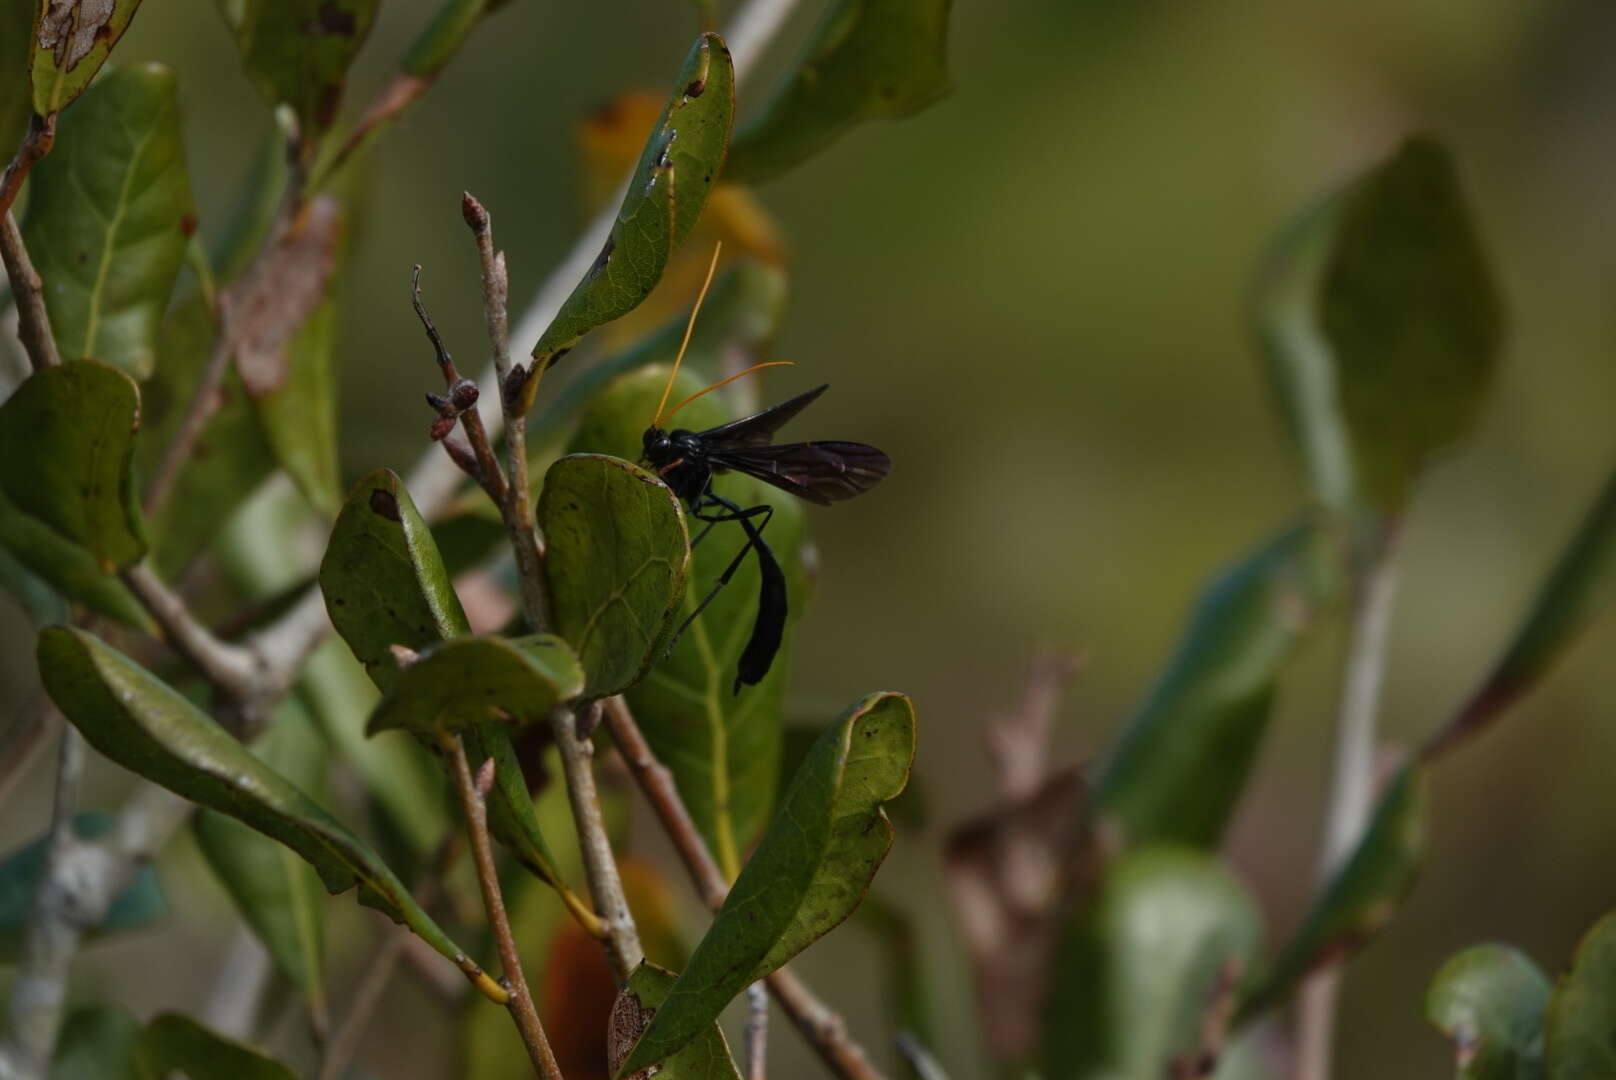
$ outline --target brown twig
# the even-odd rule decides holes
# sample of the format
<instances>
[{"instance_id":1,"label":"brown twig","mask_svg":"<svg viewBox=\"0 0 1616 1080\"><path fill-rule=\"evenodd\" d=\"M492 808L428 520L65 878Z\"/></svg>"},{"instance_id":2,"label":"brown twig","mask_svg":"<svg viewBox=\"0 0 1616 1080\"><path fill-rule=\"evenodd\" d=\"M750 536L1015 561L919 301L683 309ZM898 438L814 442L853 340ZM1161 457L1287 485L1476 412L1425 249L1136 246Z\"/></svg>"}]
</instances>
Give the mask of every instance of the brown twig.
<instances>
[{"instance_id":1,"label":"brown twig","mask_svg":"<svg viewBox=\"0 0 1616 1080\"><path fill-rule=\"evenodd\" d=\"M18 337L35 372L61 363L44 301L42 281L32 263L14 216L7 210L0 220L0 256L9 280L18 315Z\"/></svg>"},{"instance_id":2,"label":"brown twig","mask_svg":"<svg viewBox=\"0 0 1616 1080\"><path fill-rule=\"evenodd\" d=\"M168 643L245 713L254 713L263 707L268 675L261 660L252 649L222 641L192 614L182 598L165 584L148 562L141 562L124 570L120 576L161 628Z\"/></svg>"},{"instance_id":3,"label":"brown twig","mask_svg":"<svg viewBox=\"0 0 1616 1080\"><path fill-rule=\"evenodd\" d=\"M604 721L613 740L685 866L703 902L715 912L723 905L729 886L683 802L668 769L657 759L621 697L610 698L604 702ZM882 1080L882 1076L857 1042L852 1039L841 1016L820 1000L788 969L782 968L767 976L768 991L827 1067L844 1080Z\"/></svg>"},{"instance_id":4,"label":"brown twig","mask_svg":"<svg viewBox=\"0 0 1616 1080\"><path fill-rule=\"evenodd\" d=\"M311 181L311 188L318 189L336 175L344 165L384 127L395 119L429 89L436 79L399 71L377 94L336 153L322 166Z\"/></svg>"},{"instance_id":5,"label":"brown twig","mask_svg":"<svg viewBox=\"0 0 1616 1080\"><path fill-rule=\"evenodd\" d=\"M484 903L503 969L503 978L510 995L509 1008L537 1073L546 1080L562 1080L562 1075L540 1021L521 967L518 947L513 935L502 897L487 824L486 796L493 783L494 760L490 758L483 763L477 779L473 779L462 740L456 734L445 734L440 743L450 761L455 785L466 819L468 838Z\"/></svg>"},{"instance_id":6,"label":"brown twig","mask_svg":"<svg viewBox=\"0 0 1616 1080\"><path fill-rule=\"evenodd\" d=\"M448 394L444 396L428 393L427 400L440 414L432 427L433 441L445 441L457 419L465 431L475 459L467 463L446 444L449 456L480 484L497 506L503 507L506 501L506 485L477 405L480 395L477 385L461 376L422 300L420 282L421 266L415 265L412 276L412 305L434 349Z\"/></svg>"},{"instance_id":7,"label":"brown twig","mask_svg":"<svg viewBox=\"0 0 1616 1080\"><path fill-rule=\"evenodd\" d=\"M0 215L8 215L26 177L36 163L51 151L56 134L57 115L52 113L45 116L34 115L22 144L13 158L0 176Z\"/></svg>"}]
</instances>

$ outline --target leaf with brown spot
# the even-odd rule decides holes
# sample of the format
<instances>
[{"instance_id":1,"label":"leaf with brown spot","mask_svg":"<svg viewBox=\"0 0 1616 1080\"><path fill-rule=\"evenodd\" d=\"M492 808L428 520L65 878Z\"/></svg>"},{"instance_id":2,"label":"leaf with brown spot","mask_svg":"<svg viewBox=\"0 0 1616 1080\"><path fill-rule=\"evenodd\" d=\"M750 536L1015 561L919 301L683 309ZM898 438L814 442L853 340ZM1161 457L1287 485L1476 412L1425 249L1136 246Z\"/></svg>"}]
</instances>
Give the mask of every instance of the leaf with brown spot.
<instances>
[{"instance_id":1,"label":"leaf with brown spot","mask_svg":"<svg viewBox=\"0 0 1616 1080\"><path fill-rule=\"evenodd\" d=\"M645 960L632 974L613 1004L607 1026L608 1065L614 1075L621 1069L630 1052L656 1016L677 981L674 973ZM632 1073L624 1080L647 1080L654 1075L659 1080L739 1080L739 1074L722 1031L715 1022L659 1066L648 1066Z\"/></svg>"},{"instance_id":2,"label":"leaf with brown spot","mask_svg":"<svg viewBox=\"0 0 1616 1080\"><path fill-rule=\"evenodd\" d=\"M33 89L33 111L43 116L62 110L87 88L128 26L142 0L45 0L40 6L34 32L35 43L29 66Z\"/></svg>"},{"instance_id":3,"label":"leaf with brown spot","mask_svg":"<svg viewBox=\"0 0 1616 1080\"><path fill-rule=\"evenodd\" d=\"M344 217L340 202L329 196L318 196L252 275L230 291L229 325L236 366L250 394L259 399L278 390L288 380L287 345L324 299L343 235Z\"/></svg>"}]
</instances>

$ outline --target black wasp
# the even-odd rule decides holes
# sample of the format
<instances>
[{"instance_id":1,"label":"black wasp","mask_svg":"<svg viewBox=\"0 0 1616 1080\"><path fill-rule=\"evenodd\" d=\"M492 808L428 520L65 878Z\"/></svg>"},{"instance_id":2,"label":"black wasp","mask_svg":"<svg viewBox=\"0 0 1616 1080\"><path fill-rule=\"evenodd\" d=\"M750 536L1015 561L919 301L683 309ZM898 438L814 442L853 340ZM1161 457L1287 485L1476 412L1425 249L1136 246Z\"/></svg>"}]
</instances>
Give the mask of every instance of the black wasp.
<instances>
[{"instance_id":1,"label":"black wasp","mask_svg":"<svg viewBox=\"0 0 1616 1080\"><path fill-rule=\"evenodd\" d=\"M864 493L888 474L891 459L876 447L854 442L824 441L771 444L772 435L827 390L826 384L746 417L702 431L664 430L663 422L694 398L774 362L757 365L687 398L664 416L661 407L643 437L643 458L686 504L691 516L707 524L691 543L699 544L717 523L735 521L745 532L746 542L681 628L682 632L738 570L748 551L755 552L760 570L759 606L751 636L739 660L733 690L758 683L768 672L782 639L787 612L786 577L762 534L774 511L769 503L745 507L712 491L713 476L729 471L747 474L810 502L825 505ZM671 390L684 350L682 346L667 387ZM685 346L691 333L687 325Z\"/></svg>"}]
</instances>

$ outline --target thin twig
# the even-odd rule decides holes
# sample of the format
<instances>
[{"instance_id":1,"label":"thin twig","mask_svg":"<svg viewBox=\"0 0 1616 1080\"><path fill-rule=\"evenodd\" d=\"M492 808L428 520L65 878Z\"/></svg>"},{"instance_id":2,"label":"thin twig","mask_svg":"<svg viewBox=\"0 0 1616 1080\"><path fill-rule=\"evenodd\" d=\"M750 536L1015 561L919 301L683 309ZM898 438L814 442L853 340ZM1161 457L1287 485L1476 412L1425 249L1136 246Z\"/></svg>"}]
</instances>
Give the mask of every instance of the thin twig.
<instances>
[{"instance_id":1,"label":"thin twig","mask_svg":"<svg viewBox=\"0 0 1616 1080\"><path fill-rule=\"evenodd\" d=\"M262 705L266 672L260 658L250 649L220 640L192 614L182 598L163 582L148 562L141 562L124 570L120 576L163 630L166 640L217 688L229 696L234 704L249 712Z\"/></svg>"},{"instance_id":2,"label":"thin twig","mask_svg":"<svg viewBox=\"0 0 1616 1080\"><path fill-rule=\"evenodd\" d=\"M1396 587L1395 561L1397 528L1393 523L1365 554L1355 584L1351 635L1340 700L1333 782L1318 880L1328 881L1355 849L1368 823L1373 804L1377 714ZM1303 985L1298 1002L1297 1080L1329 1080L1341 969L1334 964L1313 974Z\"/></svg>"},{"instance_id":3,"label":"thin twig","mask_svg":"<svg viewBox=\"0 0 1616 1080\"><path fill-rule=\"evenodd\" d=\"M164 450L145 497L144 510L148 518L155 516L173 492L181 471L190 459L209 420L218 408L218 398L233 352L229 329L231 303L228 291L217 296L214 311L215 337L208 360L194 390L181 424Z\"/></svg>"},{"instance_id":4,"label":"thin twig","mask_svg":"<svg viewBox=\"0 0 1616 1080\"><path fill-rule=\"evenodd\" d=\"M436 78L398 72L377 94L337 152L322 166L311 181L311 188L318 189L338 174L341 168L384 127L395 119L430 88Z\"/></svg>"},{"instance_id":5,"label":"thin twig","mask_svg":"<svg viewBox=\"0 0 1616 1080\"><path fill-rule=\"evenodd\" d=\"M913 1034L907 1031L901 1031L895 1038L895 1045L900 1055L910 1066L918 1080L948 1080L947 1074L935 1057Z\"/></svg>"},{"instance_id":6,"label":"thin twig","mask_svg":"<svg viewBox=\"0 0 1616 1080\"><path fill-rule=\"evenodd\" d=\"M8 215L26 177L36 163L49 153L53 146L56 134L57 115L53 113L45 116L33 115L22 145L0 176L0 215Z\"/></svg>"},{"instance_id":7,"label":"thin twig","mask_svg":"<svg viewBox=\"0 0 1616 1080\"><path fill-rule=\"evenodd\" d=\"M624 759L685 866L703 902L716 913L723 905L729 885L680 797L670 772L655 756L621 697L612 697L604 702L604 721L618 751ZM851 1038L840 1015L816 997L789 969L782 968L767 976L768 987L778 1005L828 1068L844 1080L882 1080L882 1076L859 1044Z\"/></svg>"},{"instance_id":8,"label":"thin twig","mask_svg":"<svg viewBox=\"0 0 1616 1080\"><path fill-rule=\"evenodd\" d=\"M473 779L462 740L455 734L446 734L440 742L450 761L455 785L466 820L468 838L484 903L503 969L503 980L510 995L509 1008L537 1073L546 1080L562 1080L562 1075L543 1029L522 971L518 946L513 936L501 892L487 824L486 795L493 782L494 759L485 760L477 780Z\"/></svg>"},{"instance_id":9,"label":"thin twig","mask_svg":"<svg viewBox=\"0 0 1616 1080\"><path fill-rule=\"evenodd\" d=\"M18 337L35 372L61 364L43 295L43 283L32 263L14 216L8 210L0 219L0 257L9 280L18 316Z\"/></svg>"},{"instance_id":10,"label":"thin twig","mask_svg":"<svg viewBox=\"0 0 1616 1080\"><path fill-rule=\"evenodd\" d=\"M745 1037L746 1080L766 1080L767 1064L768 1009L769 1001L766 986L761 982L754 982L747 989L746 994L748 1010Z\"/></svg>"},{"instance_id":11,"label":"thin twig","mask_svg":"<svg viewBox=\"0 0 1616 1080\"><path fill-rule=\"evenodd\" d=\"M465 430L475 457L471 475L484 489L497 506L503 507L506 500L506 485L481 416L475 405L481 394L476 384L461 376L422 300L420 282L421 266L415 265L412 277L412 305L433 347L448 393L446 397L428 394L428 402L439 410L439 420L433 425L433 440L442 441L458 420ZM446 441L445 448L454 460L455 455ZM464 466L457 458L455 464Z\"/></svg>"}]
</instances>

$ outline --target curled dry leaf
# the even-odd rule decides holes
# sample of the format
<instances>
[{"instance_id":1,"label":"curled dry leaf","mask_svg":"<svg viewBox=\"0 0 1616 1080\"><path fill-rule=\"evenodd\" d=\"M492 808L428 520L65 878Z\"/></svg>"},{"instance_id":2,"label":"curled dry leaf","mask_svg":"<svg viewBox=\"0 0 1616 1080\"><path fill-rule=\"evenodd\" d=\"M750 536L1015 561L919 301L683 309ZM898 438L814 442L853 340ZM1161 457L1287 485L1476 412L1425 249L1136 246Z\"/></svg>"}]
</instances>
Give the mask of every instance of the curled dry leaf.
<instances>
[{"instance_id":1,"label":"curled dry leaf","mask_svg":"<svg viewBox=\"0 0 1616 1080\"><path fill-rule=\"evenodd\" d=\"M51 50L56 67L70 69L76 67L90 53L99 35L105 33L116 8L115 0L49 0L48 7L41 16L38 34L38 44L42 48Z\"/></svg>"},{"instance_id":2,"label":"curled dry leaf","mask_svg":"<svg viewBox=\"0 0 1616 1080\"><path fill-rule=\"evenodd\" d=\"M327 285L336 261L344 224L341 204L331 196L316 197L253 274L232 291L230 329L238 371L250 395L260 399L278 390L288 378L288 346L295 333L308 321L326 295Z\"/></svg>"}]
</instances>

